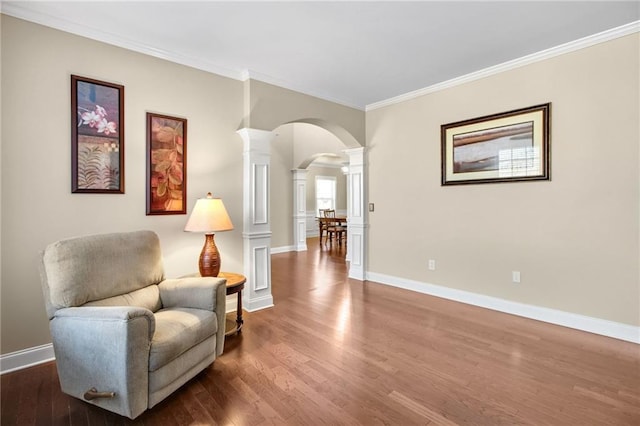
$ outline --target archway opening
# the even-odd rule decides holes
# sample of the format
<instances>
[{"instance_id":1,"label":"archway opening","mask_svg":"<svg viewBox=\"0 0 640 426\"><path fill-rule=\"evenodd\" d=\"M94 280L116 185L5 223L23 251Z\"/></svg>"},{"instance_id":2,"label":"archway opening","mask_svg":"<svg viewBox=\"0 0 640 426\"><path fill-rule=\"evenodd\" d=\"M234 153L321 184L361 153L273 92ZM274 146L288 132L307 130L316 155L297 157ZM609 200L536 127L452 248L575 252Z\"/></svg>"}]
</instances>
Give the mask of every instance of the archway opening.
<instances>
[{"instance_id":1,"label":"archway opening","mask_svg":"<svg viewBox=\"0 0 640 426\"><path fill-rule=\"evenodd\" d=\"M341 167L348 165L346 204L348 223L348 241L349 278L364 280L365 238L364 193L364 148L344 129L317 119L304 119L280 125L273 131L245 128L238 131L244 142L243 189L243 232L244 270L247 277L247 285L243 293L248 311L274 306L271 290L271 263L270 254L299 249L291 244L295 233L298 240L302 234L306 245L306 182L302 177L311 164L321 161L337 161L339 172ZM296 126L306 126L304 133L309 131L323 134L324 140L332 140L333 148L327 148L324 143L308 142L312 137L307 138L303 144L294 144ZM307 169L299 169L300 165L307 165ZM319 143L320 148L314 148L314 143Z\"/></svg>"},{"instance_id":2,"label":"archway opening","mask_svg":"<svg viewBox=\"0 0 640 426\"><path fill-rule=\"evenodd\" d=\"M342 169L348 167L349 157L344 153L347 148L341 139L331 132L314 124L305 121L301 123L287 123L275 129L276 135L271 147L271 190L272 252L295 251L306 251L306 238L317 236L318 228L316 221L317 213L315 183L317 179L333 179L336 183L336 190L333 208L343 216L347 216L347 178Z\"/></svg>"}]
</instances>

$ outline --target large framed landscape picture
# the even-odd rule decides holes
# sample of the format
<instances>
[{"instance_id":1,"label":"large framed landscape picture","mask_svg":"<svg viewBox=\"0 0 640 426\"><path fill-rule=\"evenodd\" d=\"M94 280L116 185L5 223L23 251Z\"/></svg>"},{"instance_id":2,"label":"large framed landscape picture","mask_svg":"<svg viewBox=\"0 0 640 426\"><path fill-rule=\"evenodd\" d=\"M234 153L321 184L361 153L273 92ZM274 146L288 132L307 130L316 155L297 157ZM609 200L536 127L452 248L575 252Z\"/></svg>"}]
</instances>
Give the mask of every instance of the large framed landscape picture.
<instances>
[{"instance_id":1,"label":"large framed landscape picture","mask_svg":"<svg viewBox=\"0 0 640 426\"><path fill-rule=\"evenodd\" d=\"M442 185L542 180L550 180L550 103L448 124L441 125L441 145Z\"/></svg>"},{"instance_id":2,"label":"large framed landscape picture","mask_svg":"<svg viewBox=\"0 0 640 426\"><path fill-rule=\"evenodd\" d=\"M124 86L72 75L71 84L72 188L72 193L124 193Z\"/></svg>"}]
</instances>

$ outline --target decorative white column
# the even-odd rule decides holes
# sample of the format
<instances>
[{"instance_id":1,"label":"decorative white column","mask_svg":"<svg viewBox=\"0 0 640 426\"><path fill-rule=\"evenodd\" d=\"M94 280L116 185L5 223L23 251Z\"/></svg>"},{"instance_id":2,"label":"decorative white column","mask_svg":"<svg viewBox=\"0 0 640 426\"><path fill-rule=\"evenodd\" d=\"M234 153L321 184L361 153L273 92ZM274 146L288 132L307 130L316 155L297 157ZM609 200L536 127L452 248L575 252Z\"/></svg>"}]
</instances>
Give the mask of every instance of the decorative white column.
<instances>
[{"instance_id":1,"label":"decorative white column","mask_svg":"<svg viewBox=\"0 0 640 426\"><path fill-rule=\"evenodd\" d=\"M295 251L307 251L306 238L306 182L308 169L292 169L293 181L293 234Z\"/></svg>"},{"instance_id":2,"label":"decorative white column","mask_svg":"<svg viewBox=\"0 0 640 426\"><path fill-rule=\"evenodd\" d=\"M366 232L364 186L364 147L348 149L344 151L349 156L349 173L347 181L348 186L347 193L348 199L347 203L348 213L348 244L349 266L349 278L357 279L361 281L365 279L365 254Z\"/></svg>"},{"instance_id":3,"label":"decorative white column","mask_svg":"<svg viewBox=\"0 0 640 426\"><path fill-rule=\"evenodd\" d=\"M273 299L271 291L271 233L269 215L269 209L270 145L275 135L273 132L249 128L245 128L237 131L244 141L243 158L243 252L244 274L247 280L243 294L244 309L250 312L273 306Z\"/></svg>"}]
</instances>

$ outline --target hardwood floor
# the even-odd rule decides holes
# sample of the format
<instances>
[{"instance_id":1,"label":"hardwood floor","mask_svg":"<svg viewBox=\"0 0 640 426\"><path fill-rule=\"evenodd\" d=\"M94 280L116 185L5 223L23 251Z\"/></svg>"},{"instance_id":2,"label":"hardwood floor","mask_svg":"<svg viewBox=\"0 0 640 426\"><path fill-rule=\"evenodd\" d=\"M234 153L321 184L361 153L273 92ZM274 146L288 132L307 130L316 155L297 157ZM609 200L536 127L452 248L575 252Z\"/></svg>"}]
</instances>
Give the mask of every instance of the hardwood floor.
<instances>
[{"instance_id":1,"label":"hardwood floor","mask_svg":"<svg viewBox=\"0 0 640 426\"><path fill-rule=\"evenodd\" d=\"M110 424L167 425L458 425L640 425L640 349L638 345L385 286L348 280L340 247L320 250L317 239L310 239L307 252L277 254L271 259L274 308L246 314L242 335L227 338L225 352L215 363L157 406L133 422L60 393L55 365L51 363L1 376L2 425L101 425Z\"/></svg>"}]
</instances>

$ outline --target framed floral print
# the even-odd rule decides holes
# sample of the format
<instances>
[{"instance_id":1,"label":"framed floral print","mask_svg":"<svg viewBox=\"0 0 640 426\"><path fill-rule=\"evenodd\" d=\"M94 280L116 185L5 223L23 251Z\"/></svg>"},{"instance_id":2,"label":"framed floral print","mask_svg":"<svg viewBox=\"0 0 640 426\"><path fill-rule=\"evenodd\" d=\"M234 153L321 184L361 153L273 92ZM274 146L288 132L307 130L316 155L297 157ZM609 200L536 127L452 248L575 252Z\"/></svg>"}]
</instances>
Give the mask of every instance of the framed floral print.
<instances>
[{"instance_id":1,"label":"framed floral print","mask_svg":"<svg viewBox=\"0 0 640 426\"><path fill-rule=\"evenodd\" d=\"M71 114L72 164L72 193L111 193L124 194L124 86L82 77L71 75Z\"/></svg>"},{"instance_id":2,"label":"framed floral print","mask_svg":"<svg viewBox=\"0 0 640 426\"><path fill-rule=\"evenodd\" d=\"M155 215L186 214L186 169L187 119L152 113L147 113L147 196L146 215Z\"/></svg>"}]
</instances>

